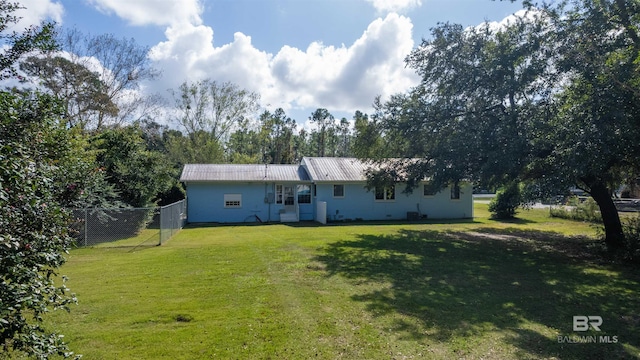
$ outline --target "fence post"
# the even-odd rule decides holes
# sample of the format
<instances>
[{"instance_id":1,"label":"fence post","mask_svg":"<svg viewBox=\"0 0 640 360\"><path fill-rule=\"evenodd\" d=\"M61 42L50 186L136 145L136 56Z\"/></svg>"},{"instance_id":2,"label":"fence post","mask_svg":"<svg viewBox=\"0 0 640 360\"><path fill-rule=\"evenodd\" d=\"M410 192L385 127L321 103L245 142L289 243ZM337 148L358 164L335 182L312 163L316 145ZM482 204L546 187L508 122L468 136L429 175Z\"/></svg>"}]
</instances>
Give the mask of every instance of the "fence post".
<instances>
[{"instance_id":1,"label":"fence post","mask_svg":"<svg viewBox=\"0 0 640 360\"><path fill-rule=\"evenodd\" d=\"M160 229L159 234L159 245L162 245L163 241L163 216L164 212L163 211L163 206L159 207L159 225Z\"/></svg>"},{"instance_id":2,"label":"fence post","mask_svg":"<svg viewBox=\"0 0 640 360\"><path fill-rule=\"evenodd\" d=\"M175 208L177 208L177 205L174 205L171 210L171 237L172 235L172 238L175 233L175 219L174 221Z\"/></svg>"},{"instance_id":3,"label":"fence post","mask_svg":"<svg viewBox=\"0 0 640 360\"><path fill-rule=\"evenodd\" d=\"M84 244L85 248L87 246L88 236L88 211L86 207L84 209Z\"/></svg>"}]
</instances>

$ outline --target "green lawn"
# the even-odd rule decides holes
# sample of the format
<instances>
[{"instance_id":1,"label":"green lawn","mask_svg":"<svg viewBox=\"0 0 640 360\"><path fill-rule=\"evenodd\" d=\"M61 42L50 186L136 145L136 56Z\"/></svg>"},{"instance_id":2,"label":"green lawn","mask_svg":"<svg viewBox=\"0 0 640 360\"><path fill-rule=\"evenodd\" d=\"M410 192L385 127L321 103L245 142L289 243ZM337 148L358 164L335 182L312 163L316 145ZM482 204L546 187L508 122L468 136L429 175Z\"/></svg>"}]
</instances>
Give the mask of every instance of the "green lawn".
<instances>
[{"instance_id":1,"label":"green lawn","mask_svg":"<svg viewBox=\"0 0 640 360\"><path fill-rule=\"evenodd\" d=\"M48 325L64 333L72 349L87 359L194 359L217 358L248 359L412 359L416 358L517 359L557 358L561 359L640 358L640 271L600 260L594 229L586 224L548 218L548 210L523 211L515 221L503 222L488 219L487 204L476 204L474 221L433 221L425 223L357 223L322 226L311 225L267 225L187 227L163 246L73 249L62 272L70 278L68 285L78 295L79 303L69 314L57 311L49 315ZM601 331L573 332L573 315L602 316ZM596 339L596 343L565 343L560 343L557 336L574 341Z\"/></svg>"}]
</instances>

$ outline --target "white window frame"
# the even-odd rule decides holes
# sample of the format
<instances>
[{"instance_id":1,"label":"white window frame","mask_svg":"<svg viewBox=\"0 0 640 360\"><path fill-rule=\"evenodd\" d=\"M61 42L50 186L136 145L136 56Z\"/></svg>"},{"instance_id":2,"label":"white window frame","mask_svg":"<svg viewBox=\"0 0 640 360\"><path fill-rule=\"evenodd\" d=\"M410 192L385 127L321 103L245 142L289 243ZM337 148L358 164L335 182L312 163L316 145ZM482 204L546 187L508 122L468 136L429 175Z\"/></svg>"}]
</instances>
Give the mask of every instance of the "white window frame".
<instances>
[{"instance_id":1,"label":"white window frame","mask_svg":"<svg viewBox=\"0 0 640 360\"><path fill-rule=\"evenodd\" d=\"M345 185L343 184L333 184L333 198L344 198L345 196ZM336 186L341 186L342 188L342 195L340 196L336 196Z\"/></svg>"},{"instance_id":2,"label":"white window frame","mask_svg":"<svg viewBox=\"0 0 640 360\"><path fill-rule=\"evenodd\" d=\"M233 209L242 208L242 194L224 194L224 208L229 209Z\"/></svg>"},{"instance_id":3,"label":"white window frame","mask_svg":"<svg viewBox=\"0 0 640 360\"><path fill-rule=\"evenodd\" d=\"M300 204L311 204L312 202L312 192L313 190L311 184L297 184L296 187L296 195L297 203ZM300 192L299 194L300 187L304 187L305 186L309 189L308 200L309 198L308 202L300 202Z\"/></svg>"}]
</instances>

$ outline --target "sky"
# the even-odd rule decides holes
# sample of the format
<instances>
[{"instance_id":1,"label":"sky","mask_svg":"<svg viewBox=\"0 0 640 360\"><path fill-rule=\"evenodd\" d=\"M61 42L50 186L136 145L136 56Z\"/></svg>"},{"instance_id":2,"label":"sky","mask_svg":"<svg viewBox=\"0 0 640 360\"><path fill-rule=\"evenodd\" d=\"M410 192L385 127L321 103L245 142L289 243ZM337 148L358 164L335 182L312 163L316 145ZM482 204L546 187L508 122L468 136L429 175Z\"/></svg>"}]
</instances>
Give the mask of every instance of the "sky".
<instances>
[{"instance_id":1,"label":"sky","mask_svg":"<svg viewBox=\"0 0 640 360\"><path fill-rule=\"evenodd\" d=\"M426 38L430 38L430 28L444 22L474 26L486 21L499 21L521 9L520 2L481 0L18 0L26 9L18 14L23 18L19 26L25 26L45 20L54 20L63 28L74 27L85 33L94 34L111 33L118 37L134 38L138 44L149 48L149 59L163 74L159 79L144 84L140 91L155 93L169 97L169 89L176 89L185 81L192 82L208 78L220 82L231 81L243 88L260 93L262 108L273 112L278 106L299 123L304 123L316 108L326 108L337 118L351 119L356 110L371 114L373 100L378 94L384 99L393 94L406 91L420 82L415 72L405 66L404 58Z\"/></svg>"}]
</instances>

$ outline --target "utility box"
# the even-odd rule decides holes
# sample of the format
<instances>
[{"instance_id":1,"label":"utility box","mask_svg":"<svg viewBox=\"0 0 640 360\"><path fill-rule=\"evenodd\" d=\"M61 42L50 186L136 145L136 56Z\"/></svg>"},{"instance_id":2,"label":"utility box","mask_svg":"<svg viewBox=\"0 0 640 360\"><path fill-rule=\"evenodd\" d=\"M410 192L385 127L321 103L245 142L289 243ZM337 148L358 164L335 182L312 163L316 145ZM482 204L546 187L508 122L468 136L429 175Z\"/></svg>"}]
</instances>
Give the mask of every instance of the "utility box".
<instances>
[{"instance_id":1,"label":"utility box","mask_svg":"<svg viewBox=\"0 0 640 360\"><path fill-rule=\"evenodd\" d=\"M326 224L327 222L327 203L323 201L317 201L316 204L317 204L316 213L316 221L322 224Z\"/></svg>"},{"instance_id":2,"label":"utility box","mask_svg":"<svg viewBox=\"0 0 640 360\"><path fill-rule=\"evenodd\" d=\"M416 221L420 219L419 213L417 212L407 212L407 220L412 221Z\"/></svg>"}]
</instances>

